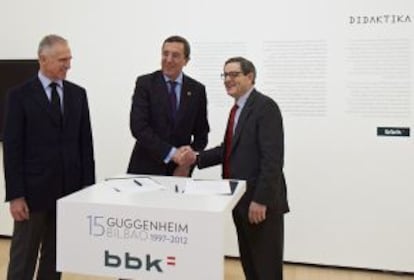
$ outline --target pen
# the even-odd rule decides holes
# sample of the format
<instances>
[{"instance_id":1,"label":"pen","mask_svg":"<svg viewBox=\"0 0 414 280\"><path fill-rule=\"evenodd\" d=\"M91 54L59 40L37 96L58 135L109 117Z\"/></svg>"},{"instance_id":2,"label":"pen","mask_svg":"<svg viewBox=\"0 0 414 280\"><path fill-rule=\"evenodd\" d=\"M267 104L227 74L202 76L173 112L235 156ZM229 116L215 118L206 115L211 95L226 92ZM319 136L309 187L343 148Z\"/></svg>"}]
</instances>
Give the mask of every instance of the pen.
<instances>
[{"instance_id":1,"label":"pen","mask_svg":"<svg viewBox=\"0 0 414 280\"><path fill-rule=\"evenodd\" d=\"M105 178L104 181L117 180L128 180L134 178L148 178L148 176L131 176L129 177L115 177Z\"/></svg>"},{"instance_id":2,"label":"pen","mask_svg":"<svg viewBox=\"0 0 414 280\"><path fill-rule=\"evenodd\" d=\"M134 179L133 181L139 186L141 187L142 185L138 180Z\"/></svg>"},{"instance_id":3,"label":"pen","mask_svg":"<svg viewBox=\"0 0 414 280\"><path fill-rule=\"evenodd\" d=\"M184 189L180 190L179 189L178 185L175 185L175 193L184 193Z\"/></svg>"},{"instance_id":4,"label":"pen","mask_svg":"<svg viewBox=\"0 0 414 280\"><path fill-rule=\"evenodd\" d=\"M120 189L119 189L115 187L112 188L117 192L121 192Z\"/></svg>"}]
</instances>

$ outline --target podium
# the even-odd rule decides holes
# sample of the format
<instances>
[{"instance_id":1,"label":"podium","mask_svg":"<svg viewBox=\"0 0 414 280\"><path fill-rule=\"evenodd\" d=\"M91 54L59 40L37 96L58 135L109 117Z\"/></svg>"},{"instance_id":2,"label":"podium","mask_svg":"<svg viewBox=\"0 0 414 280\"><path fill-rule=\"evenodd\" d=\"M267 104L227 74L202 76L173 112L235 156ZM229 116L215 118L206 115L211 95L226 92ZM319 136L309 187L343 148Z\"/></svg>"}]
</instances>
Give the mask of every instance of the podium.
<instances>
[{"instance_id":1,"label":"podium","mask_svg":"<svg viewBox=\"0 0 414 280\"><path fill-rule=\"evenodd\" d=\"M200 181L179 177L127 175L122 177L116 177L89 187L58 200L57 205L57 271L93 275L148 280L180 280L184 279L217 280L224 278L224 247L225 223L229 214L245 191L246 186L244 181ZM197 184L232 185L231 193L201 193L185 191L189 184L197 191Z\"/></svg>"}]
</instances>

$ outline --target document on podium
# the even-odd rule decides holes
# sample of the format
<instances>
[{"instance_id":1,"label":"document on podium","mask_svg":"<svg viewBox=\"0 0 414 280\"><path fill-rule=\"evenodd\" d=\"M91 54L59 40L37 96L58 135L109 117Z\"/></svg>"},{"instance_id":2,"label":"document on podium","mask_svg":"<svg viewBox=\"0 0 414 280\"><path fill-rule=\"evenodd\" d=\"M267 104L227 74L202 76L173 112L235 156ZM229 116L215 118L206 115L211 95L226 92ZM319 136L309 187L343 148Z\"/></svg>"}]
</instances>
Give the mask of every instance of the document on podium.
<instances>
[{"instance_id":1,"label":"document on podium","mask_svg":"<svg viewBox=\"0 0 414 280\"><path fill-rule=\"evenodd\" d=\"M187 194L202 194L200 195L212 194L231 195L231 190L230 185L228 181L221 181L201 180L191 180L187 182L184 193Z\"/></svg>"},{"instance_id":2,"label":"document on podium","mask_svg":"<svg viewBox=\"0 0 414 280\"><path fill-rule=\"evenodd\" d=\"M165 190L166 188L162 185L148 177L141 177L139 178L133 178L125 180L112 180L104 182L104 186L105 185L113 189L114 191L122 193L137 193L153 191Z\"/></svg>"}]
</instances>

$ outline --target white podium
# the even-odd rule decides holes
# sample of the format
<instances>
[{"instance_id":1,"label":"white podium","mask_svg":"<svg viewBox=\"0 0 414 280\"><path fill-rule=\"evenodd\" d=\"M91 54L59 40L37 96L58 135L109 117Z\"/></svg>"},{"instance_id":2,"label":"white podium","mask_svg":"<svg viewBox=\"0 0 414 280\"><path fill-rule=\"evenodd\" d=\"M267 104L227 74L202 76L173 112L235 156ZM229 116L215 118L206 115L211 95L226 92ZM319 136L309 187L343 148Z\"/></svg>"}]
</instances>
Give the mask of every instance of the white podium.
<instances>
[{"instance_id":1,"label":"white podium","mask_svg":"<svg viewBox=\"0 0 414 280\"><path fill-rule=\"evenodd\" d=\"M227 181L193 181L188 178L136 175L132 175L109 180L95 185L58 200L57 241L57 271L145 280L158 279L178 280L187 279L209 280L224 279L224 242L226 218L246 189L245 181L232 181L233 190L230 194L191 192L185 187L191 185L193 190L197 190L197 185L216 184L222 186L231 183Z\"/></svg>"}]
</instances>

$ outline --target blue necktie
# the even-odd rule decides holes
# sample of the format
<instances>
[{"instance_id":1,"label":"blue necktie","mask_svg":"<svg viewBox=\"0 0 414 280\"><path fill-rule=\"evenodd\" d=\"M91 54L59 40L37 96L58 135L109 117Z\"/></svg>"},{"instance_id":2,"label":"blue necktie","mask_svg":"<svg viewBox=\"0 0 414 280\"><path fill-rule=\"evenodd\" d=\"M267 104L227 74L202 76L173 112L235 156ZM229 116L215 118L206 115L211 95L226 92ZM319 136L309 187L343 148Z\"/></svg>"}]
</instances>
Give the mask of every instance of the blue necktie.
<instances>
[{"instance_id":1,"label":"blue necktie","mask_svg":"<svg viewBox=\"0 0 414 280\"><path fill-rule=\"evenodd\" d=\"M172 110L172 115L174 120L176 115L177 109L177 99L175 91L175 88L177 84L177 82L173 81L169 81L170 87L169 94L170 102Z\"/></svg>"}]
</instances>

